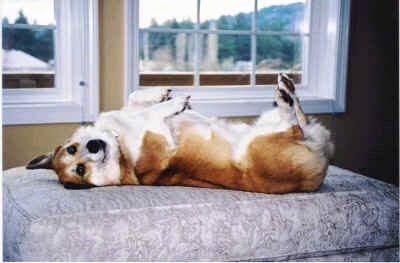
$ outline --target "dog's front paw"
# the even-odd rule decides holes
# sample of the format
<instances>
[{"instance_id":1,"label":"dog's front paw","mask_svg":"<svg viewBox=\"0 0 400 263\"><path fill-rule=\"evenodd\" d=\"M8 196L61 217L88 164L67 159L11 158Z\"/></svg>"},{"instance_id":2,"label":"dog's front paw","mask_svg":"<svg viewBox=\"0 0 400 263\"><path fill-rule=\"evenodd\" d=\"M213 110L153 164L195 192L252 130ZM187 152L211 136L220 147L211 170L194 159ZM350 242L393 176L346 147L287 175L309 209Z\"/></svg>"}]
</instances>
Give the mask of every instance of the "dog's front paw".
<instances>
[{"instance_id":1,"label":"dog's front paw","mask_svg":"<svg viewBox=\"0 0 400 263\"><path fill-rule=\"evenodd\" d=\"M155 88L151 88L141 89L134 92L129 96L129 105L130 105L153 104L160 103L171 99L171 94L172 90L169 88L164 87L160 88L161 87L157 87Z\"/></svg>"},{"instance_id":2,"label":"dog's front paw","mask_svg":"<svg viewBox=\"0 0 400 263\"><path fill-rule=\"evenodd\" d=\"M160 102L162 102L167 101L172 99L171 95L172 91L172 89L167 89L160 95L162 95L161 98Z\"/></svg>"},{"instance_id":3,"label":"dog's front paw","mask_svg":"<svg viewBox=\"0 0 400 263\"><path fill-rule=\"evenodd\" d=\"M191 103L190 105L190 100L191 96L186 96L183 101L178 102L183 104L181 104L181 109L175 113L175 115L179 114L186 110L191 110L192 108ZM181 98L183 99L183 97Z\"/></svg>"}]
</instances>

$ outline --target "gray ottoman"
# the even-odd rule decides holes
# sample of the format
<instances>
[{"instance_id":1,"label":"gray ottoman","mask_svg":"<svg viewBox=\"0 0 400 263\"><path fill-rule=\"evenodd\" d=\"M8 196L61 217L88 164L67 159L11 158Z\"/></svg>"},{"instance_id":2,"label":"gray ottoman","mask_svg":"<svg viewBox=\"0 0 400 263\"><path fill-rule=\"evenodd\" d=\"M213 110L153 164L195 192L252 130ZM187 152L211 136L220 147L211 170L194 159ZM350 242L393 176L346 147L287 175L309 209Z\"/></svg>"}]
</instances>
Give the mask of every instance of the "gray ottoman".
<instances>
[{"instance_id":1,"label":"gray ottoman","mask_svg":"<svg viewBox=\"0 0 400 263\"><path fill-rule=\"evenodd\" d=\"M41 260L50 261L193 261L205 260L222 261L247 261L308 260L327 261L331 260L384 261L399 261L399 225L398 188L330 165L326 180L317 192L280 195L272 195L226 190L218 190L183 187L127 186L94 188L86 190L66 190L58 182L54 173L47 170L26 170L21 167L3 172L3 258L7 261Z\"/></svg>"}]
</instances>

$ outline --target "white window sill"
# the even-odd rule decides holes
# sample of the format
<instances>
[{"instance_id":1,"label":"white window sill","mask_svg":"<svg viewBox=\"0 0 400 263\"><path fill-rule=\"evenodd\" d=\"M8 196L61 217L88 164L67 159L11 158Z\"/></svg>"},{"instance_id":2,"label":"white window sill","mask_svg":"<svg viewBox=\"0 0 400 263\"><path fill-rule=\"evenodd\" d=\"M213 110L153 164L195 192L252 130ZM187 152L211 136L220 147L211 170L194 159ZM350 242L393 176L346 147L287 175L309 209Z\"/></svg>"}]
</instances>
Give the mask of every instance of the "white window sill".
<instances>
[{"instance_id":1,"label":"white window sill","mask_svg":"<svg viewBox=\"0 0 400 263\"><path fill-rule=\"evenodd\" d=\"M257 116L266 111L274 108L273 104L274 100L270 98L265 99L227 100L216 100L212 101L208 100L194 100L191 104L194 110L198 111L208 116L231 117ZM325 113L340 112L344 112L345 110L344 106L332 99L316 98L309 97L300 99L302 107L306 114Z\"/></svg>"},{"instance_id":2,"label":"white window sill","mask_svg":"<svg viewBox=\"0 0 400 263\"><path fill-rule=\"evenodd\" d=\"M78 123L83 121L87 122L96 120L97 112L88 113L86 110L85 114L82 114L82 108L80 104L71 102L58 102L56 103L50 103L10 104L3 105L3 125L37 124L52 123Z\"/></svg>"},{"instance_id":3,"label":"white window sill","mask_svg":"<svg viewBox=\"0 0 400 263\"><path fill-rule=\"evenodd\" d=\"M63 103L48 103L28 104L13 104L3 105L3 124L10 125L49 123L79 123L83 121L88 122L96 121L97 113L87 113L82 117L82 108L78 103L65 102ZM264 99L258 98L256 99L222 99L208 100L197 99L192 100L192 105L193 109L208 116L229 117L233 117L256 116L265 111L273 109L273 98L266 98ZM321 113L344 112L344 105L335 100L320 98L306 97L300 99L303 110L308 114Z\"/></svg>"}]
</instances>

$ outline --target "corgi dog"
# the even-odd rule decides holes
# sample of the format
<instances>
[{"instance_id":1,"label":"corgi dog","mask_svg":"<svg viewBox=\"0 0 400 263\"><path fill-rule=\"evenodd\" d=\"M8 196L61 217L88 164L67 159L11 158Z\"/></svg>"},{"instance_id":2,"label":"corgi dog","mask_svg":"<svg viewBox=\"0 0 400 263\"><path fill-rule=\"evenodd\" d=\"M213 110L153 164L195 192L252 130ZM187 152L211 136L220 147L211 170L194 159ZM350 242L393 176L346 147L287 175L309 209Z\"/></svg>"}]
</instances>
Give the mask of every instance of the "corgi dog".
<instances>
[{"instance_id":1,"label":"corgi dog","mask_svg":"<svg viewBox=\"0 0 400 263\"><path fill-rule=\"evenodd\" d=\"M57 175L60 183L70 189L79 189L97 186L122 185L142 185L183 186L232 189L246 191L276 194L316 190L323 181L334 150L329 131L315 120L308 120L304 113L296 96L294 81L284 74L278 74L278 85L275 91L275 109L265 112L251 125L243 123L230 123L224 120L207 117L190 109L189 97L181 97L171 98L171 90L163 88L140 89L130 95L128 105L120 110L102 113L93 125L78 128L65 144L56 148L53 152L35 158L27 165L27 169L53 169Z\"/></svg>"}]
</instances>

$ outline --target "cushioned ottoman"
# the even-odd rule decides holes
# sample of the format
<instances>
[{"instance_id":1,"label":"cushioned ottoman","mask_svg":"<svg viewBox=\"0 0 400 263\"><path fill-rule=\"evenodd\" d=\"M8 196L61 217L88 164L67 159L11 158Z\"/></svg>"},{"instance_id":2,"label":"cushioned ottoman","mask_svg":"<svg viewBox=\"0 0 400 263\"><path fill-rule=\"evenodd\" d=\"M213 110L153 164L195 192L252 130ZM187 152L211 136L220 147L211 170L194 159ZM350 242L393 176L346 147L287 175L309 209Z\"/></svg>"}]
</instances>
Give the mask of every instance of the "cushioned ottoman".
<instances>
[{"instance_id":1,"label":"cushioned ottoman","mask_svg":"<svg viewBox=\"0 0 400 263\"><path fill-rule=\"evenodd\" d=\"M201 260L228 261L249 260L330 260L399 261L398 232L399 217L398 188L336 167L330 166L326 180L317 192L280 195L270 195L227 190L218 190L182 187L125 186L96 188L85 190L66 190L58 182L54 173L46 170L28 170L17 168L5 171L3 177L3 246L4 260L66 261L81 260L89 261L118 260L194 261Z\"/></svg>"}]
</instances>

